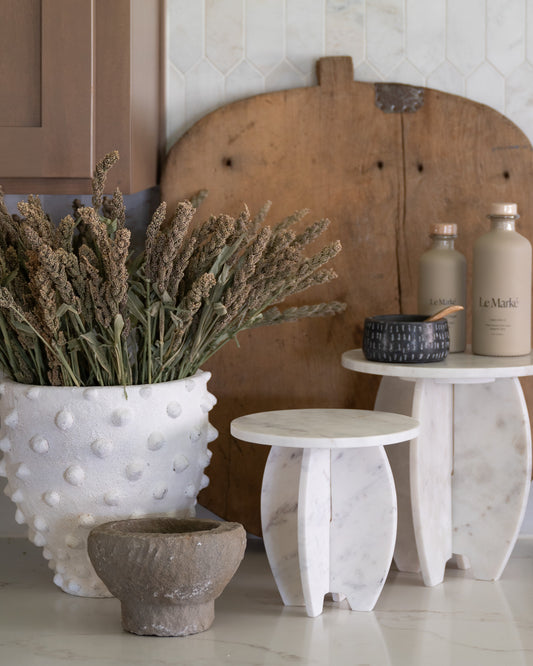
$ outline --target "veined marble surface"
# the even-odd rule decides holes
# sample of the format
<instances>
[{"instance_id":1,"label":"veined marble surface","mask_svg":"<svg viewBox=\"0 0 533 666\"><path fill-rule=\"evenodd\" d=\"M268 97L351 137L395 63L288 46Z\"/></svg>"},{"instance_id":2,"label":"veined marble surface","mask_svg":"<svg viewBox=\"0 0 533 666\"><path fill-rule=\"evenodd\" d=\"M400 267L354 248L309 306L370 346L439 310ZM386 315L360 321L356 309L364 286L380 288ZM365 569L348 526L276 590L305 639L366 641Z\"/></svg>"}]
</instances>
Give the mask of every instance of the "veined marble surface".
<instances>
[{"instance_id":1,"label":"veined marble surface","mask_svg":"<svg viewBox=\"0 0 533 666\"><path fill-rule=\"evenodd\" d=\"M264 412L242 416L232 421L231 432L234 437L257 444L291 447L320 448L346 448L385 445L409 439L417 435L419 425L417 420L403 415L366 410L344 409L295 409Z\"/></svg>"},{"instance_id":2,"label":"veined marble surface","mask_svg":"<svg viewBox=\"0 0 533 666\"><path fill-rule=\"evenodd\" d=\"M502 378L507 377L521 377L533 375L533 352L523 356L505 357L496 357L475 355L468 352L450 354L442 361L434 363L408 364L383 363L366 360L361 349L348 350L342 354L342 365L347 369L369 374L407 378L417 378L451 380L473 380Z\"/></svg>"},{"instance_id":3,"label":"veined marble surface","mask_svg":"<svg viewBox=\"0 0 533 666\"><path fill-rule=\"evenodd\" d=\"M483 385L454 387L455 404L454 425L454 473L452 482L453 502L453 552L467 557L475 577L484 580L498 579L504 569L523 520L530 489L531 469L531 433L529 416L523 393L518 378L507 378Z\"/></svg>"},{"instance_id":4,"label":"veined marble surface","mask_svg":"<svg viewBox=\"0 0 533 666\"><path fill-rule=\"evenodd\" d=\"M163 638L141 637L123 632L120 625L120 605L117 599L86 599L65 594L51 583L48 569L38 550L25 539L0 540L0 664L21 666L58 666L62 664L126 666L219 666L226 664L245 666L331 666L363 664L380 666L529 666L533 652L533 538L524 538L519 541L500 581L494 583L472 580L468 572L449 567L446 584L432 588L423 586L417 575L394 571L390 573L373 613L349 612L345 603L326 602L323 613L315 618L308 618L304 608L283 606L271 575L261 541L250 540L242 565L216 604L215 621L208 631L184 638Z\"/></svg>"}]
</instances>

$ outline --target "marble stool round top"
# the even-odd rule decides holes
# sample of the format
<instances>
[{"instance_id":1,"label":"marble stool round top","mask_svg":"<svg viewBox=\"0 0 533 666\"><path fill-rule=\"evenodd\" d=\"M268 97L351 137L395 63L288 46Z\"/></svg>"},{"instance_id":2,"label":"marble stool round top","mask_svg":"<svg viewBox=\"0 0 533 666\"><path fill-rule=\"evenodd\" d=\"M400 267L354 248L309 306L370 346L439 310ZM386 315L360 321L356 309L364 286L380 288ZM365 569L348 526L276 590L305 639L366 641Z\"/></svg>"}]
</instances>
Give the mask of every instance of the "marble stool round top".
<instances>
[{"instance_id":1,"label":"marble stool round top","mask_svg":"<svg viewBox=\"0 0 533 666\"><path fill-rule=\"evenodd\" d=\"M476 355L469 352L457 353L451 353L443 360L438 362L414 364L402 363L390 363L371 361L366 359L361 348L343 352L341 362L346 369L368 374L416 379L434 379L454 381L470 379L475 380L529 376L533 374L533 351L526 355L510 357L495 357Z\"/></svg>"},{"instance_id":2,"label":"marble stool round top","mask_svg":"<svg viewBox=\"0 0 533 666\"><path fill-rule=\"evenodd\" d=\"M294 409L263 412L247 415L234 419L231 423L231 434L238 439L252 443L285 447L320 448L353 448L386 445L413 439L419 432L419 421L413 418L395 413L352 409Z\"/></svg>"}]
</instances>

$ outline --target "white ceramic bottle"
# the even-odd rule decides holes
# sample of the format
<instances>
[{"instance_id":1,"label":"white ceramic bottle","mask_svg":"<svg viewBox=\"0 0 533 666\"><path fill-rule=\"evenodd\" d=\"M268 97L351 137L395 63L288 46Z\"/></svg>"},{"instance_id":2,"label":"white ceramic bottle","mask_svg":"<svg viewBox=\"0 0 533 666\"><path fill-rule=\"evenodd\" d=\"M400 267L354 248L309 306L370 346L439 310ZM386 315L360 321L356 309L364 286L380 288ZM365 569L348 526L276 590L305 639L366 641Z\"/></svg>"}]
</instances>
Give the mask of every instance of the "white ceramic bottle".
<instances>
[{"instance_id":1,"label":"white ceramic bottle","mask_svg":"<svg viewBox=\"0 0 533 666\"><path fill-rule=\"evenodd\" d=\"M474 353L492 356L513 356L528 354L531 348L531 271L532 251L530 242L515 230L515 222L519 217L516 203L496 203L491 205L488 217L491 221L490 231L477 239L474 245L473 266L473 336L472 349Z\"/></svg>"},{"instance_id":2,"label":"white ceramic bottle","mask_svg":"<svg viewBox=\"0 0 533 666\"><path fill-rule=\"evenodd\" d=\"M436 223L431 225L430 234L432 241L431 247L421 255L419 262L418 301L418 313L425 315L431 315L450 305L461 305L466 308L466 259L454 246L454 242L457 236L457 224ZM466 325L465 310L454 313L447 317L450 337L450 352L463 352L466 344Z\"/></svg>"}]
</instances>

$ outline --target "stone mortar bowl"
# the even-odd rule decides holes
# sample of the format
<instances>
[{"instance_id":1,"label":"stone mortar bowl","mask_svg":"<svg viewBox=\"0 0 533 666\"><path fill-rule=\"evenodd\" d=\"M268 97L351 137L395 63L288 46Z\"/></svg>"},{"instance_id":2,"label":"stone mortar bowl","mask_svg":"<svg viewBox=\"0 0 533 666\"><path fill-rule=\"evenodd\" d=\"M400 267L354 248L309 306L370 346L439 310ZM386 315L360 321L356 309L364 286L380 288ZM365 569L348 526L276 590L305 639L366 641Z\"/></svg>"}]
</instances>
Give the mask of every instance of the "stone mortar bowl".
<instances>
[{"instance_id":1,"label":"stone mortar bowl","mask_svg":"<svg viewBox=\"0 0 533 666\"><path fill-rule=\"evenodd\" d=\"M449 331L446 319L429 322L424 315L399 315L383 315L366 318L364 323L363 344L363 352L367 360L382 362L403 363L418 363L437 362L442 360L447 356L449 348Z\"/></svg>"},{"instance_id":2,"label":"stone mortar bowl","mask_svg":"<svg viewBox=\"0 0 533 666\"><path fill-rule=\"evenodd\" d=\"M194 519L156 518L142 518L109 522L92 529L88 538L88 553L95 570L113 595L121 601L122 625L125 630L140 635L183 636L200 632L209 628L214 620L214 602L234 575L244 555L246 544L246 532L239 523Z\"/></svg>"}]
</instances>

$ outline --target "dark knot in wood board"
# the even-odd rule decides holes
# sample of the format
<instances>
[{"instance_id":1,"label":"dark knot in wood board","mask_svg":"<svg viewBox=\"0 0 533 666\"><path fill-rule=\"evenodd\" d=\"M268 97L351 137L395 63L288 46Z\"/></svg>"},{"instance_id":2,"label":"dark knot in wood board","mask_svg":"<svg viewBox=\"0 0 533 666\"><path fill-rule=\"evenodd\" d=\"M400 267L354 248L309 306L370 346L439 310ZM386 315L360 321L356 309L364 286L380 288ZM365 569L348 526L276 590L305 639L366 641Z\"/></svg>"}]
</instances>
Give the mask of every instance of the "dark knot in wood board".
<instances>
[{"instance_id":1,"label":"dark knot in wood board","mask_svg":"<svg viewBox=\"0 0 533 666\"><path fill-rule=\"evenodd\" d=\"M375 83L375 105L385 113L414 113L424 105L424 89L402 84L388 83Z\"/></svg>"}]
</instances>

